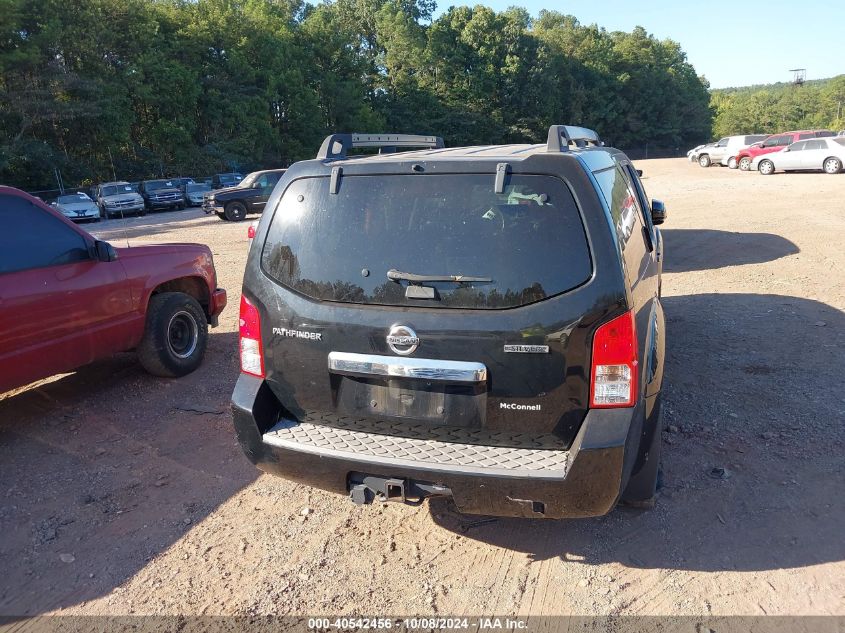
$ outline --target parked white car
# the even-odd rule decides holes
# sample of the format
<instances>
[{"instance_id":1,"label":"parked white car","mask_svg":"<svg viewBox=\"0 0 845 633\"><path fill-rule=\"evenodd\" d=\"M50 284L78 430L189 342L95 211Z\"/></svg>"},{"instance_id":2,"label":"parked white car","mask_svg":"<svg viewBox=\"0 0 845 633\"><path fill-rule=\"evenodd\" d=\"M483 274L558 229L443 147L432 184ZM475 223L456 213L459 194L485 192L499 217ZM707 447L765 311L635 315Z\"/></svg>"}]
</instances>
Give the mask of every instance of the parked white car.
<instances>
[{"instance_id":1,"label":"parked white car","mask_svg":"<svg viewBox=\"0 0 845 633\"><path fill-rule=\"evenodd\" d=\"M706 148L712 147L716 143L710 143L708 144L702 144L695 147L688 151L687 154L688 160L691 162L698 162L698 157L701 152Z\"/></svg>"},{"instance_id":2,"label":"parked white car","mask_svg":"<svg viewBox=\"0 0 845 633\"><path fill-rule=\"evenodd\" d=\"M697 161L701 167L708 167L713 164L718 164L730 167L732 170L737 168L736 156L740 150L747 148L752 144L763 140L769 136L764 134L755 134L753 135L741 135L724 137L710 146L701 149L698 153Z\"/></svg>"},{"instance_id":3,"label":"parked white car","mask_svg":"<svg viewBox=\"0 0 845 633\"><path fill-rule=\"evenodd\" d=\"M100 221L100 212L95 202L86 193L80 192L79 193L59 196L51 205L62 213L64 216L73 221L93 220Z\"/></svg>"},{"instance_id":4,"label":"parked white car","mask_svg":"<svg viewBox=\"0 0 845 633\"><path fill-rule=\"evenodd\" d=\"M829 174L835 174L840 172L845 164L845 137L826 137L798 141L777 152L761 155L753 159L751 169L757 169L762 175L770 175L778 171L798 171L802 170L823 171Z\"/></svg>"}]
</instances>

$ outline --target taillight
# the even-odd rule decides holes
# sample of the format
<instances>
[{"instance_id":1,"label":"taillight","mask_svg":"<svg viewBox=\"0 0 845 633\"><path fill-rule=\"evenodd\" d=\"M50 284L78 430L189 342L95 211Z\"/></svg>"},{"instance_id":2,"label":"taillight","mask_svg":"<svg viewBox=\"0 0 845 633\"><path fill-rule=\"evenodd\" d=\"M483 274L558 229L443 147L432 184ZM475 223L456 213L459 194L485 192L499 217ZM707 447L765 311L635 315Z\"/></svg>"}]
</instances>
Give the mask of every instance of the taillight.
<instances>
[{"instance_id":1,"label":"taillight","mask_svg":"<svg viewBox=\"0 0 845 633\"><path fill-rule=\"evenodd\" d=\"M258 223L257 221L250 224L248 228L248 244L250 248L256 235L256 231Z\"/></svg>"},{"instance_id":2,"label":"taillight","mask_svg":"<svg viewBox=\"0 0 845 633\"><path fill-rule=\"evenodd\" d=\"M257 308L246 297L242 295L240 305L239 329L240 333L240 350L241 372L264 379L265 375L260 328L260 316Z\"/></svg>"},{"instance_id":3,"label":"taillight","mask_svg":"<svg viewBox=\"0 0 845 633\"><path fill-rule=\"evenodd\" d=\"M599 327L594 336L592 350L591 406L597 408L627 407L635 405L637 397L637 375L638 371L637 340L634 315L631 311Z\"/></svg>"}]
</instances>

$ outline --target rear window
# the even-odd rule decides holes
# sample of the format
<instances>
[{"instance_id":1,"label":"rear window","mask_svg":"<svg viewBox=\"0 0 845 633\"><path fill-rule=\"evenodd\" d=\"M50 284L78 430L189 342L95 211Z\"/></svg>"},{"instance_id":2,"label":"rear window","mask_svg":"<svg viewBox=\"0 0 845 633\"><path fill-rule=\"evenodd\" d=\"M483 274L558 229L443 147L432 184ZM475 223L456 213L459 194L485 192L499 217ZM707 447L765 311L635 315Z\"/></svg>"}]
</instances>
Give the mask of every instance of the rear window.
<instances>
[{"instance_id":1,"label":"rear window","mask_svg":"<svg viewBox=\"0 0 845 633\"><path fill-rule=\"evenodd\" d=\"M338 194L329 194L329 178L303 178L290 183L276 209L262 252L263 271L282 284L313 299L363 304L490 309L514 307L536 302L571 289L585 282L591 274L592 264L584 228L573 197L564 182L550 176L512 175L503 194L494 193L494 174L461 175L342 176ZM386 275L391 270L419 275L476 277L491 281L418 281L422 291L436 295L434 299L411 298L407 280L391 281Z\"/></svg>"}]
</instances>

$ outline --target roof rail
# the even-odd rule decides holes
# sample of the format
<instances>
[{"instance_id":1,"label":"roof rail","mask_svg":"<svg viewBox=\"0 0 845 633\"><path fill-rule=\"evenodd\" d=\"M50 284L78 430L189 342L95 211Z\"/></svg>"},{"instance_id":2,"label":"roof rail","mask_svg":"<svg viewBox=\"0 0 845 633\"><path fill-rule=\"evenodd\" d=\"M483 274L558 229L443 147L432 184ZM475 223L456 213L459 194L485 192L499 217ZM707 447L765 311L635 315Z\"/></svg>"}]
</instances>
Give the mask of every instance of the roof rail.
<instances>
[{"instance_id":1,"label":"roof rail","mask_svg":"<svg viewBox=\"0 0 845 633\"><path fill-rule=\"evenodd\" d=\"M547 152L563 152L568 151L569 145L573 144L577 147L584 147L588 145L600 146L603 145L598 134L594 131L585 127L562 125L552 125L549 129L547 143Z\"/></svg>"},{"instance_id":2,"label":"roof rail","mask_svg":"<svg viewBox=\"0 0 845 633\"><path fill-rule=\"evenodd\" d=\"M325 138L317 155L317 159L341 159L346 157L349 150L355 148L380 148L380 153L393 153L399 148L420 148L439 149L445 147L442 137L427 135L384 134L354 134L333 134Z\"/></svg>"}]
</instances>

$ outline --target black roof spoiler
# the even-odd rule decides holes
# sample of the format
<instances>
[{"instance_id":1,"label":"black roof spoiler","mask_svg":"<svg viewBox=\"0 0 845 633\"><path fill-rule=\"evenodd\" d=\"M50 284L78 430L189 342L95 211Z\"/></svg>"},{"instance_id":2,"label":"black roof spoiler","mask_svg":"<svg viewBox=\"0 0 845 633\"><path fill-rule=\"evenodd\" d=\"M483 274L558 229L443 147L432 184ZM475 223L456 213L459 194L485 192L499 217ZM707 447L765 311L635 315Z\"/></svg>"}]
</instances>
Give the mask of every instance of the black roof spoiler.
<instances>
[{"instance_id":1,"label":"black roof spoiler","mask_svg":"<svg viewBox=\"0 0 845 633\"><path fill-rule=\"evenodd\" d=\"M564 125L552 125L549 129L547 143L547 152L567 152L570 144L580 147L585 147L589 145L598 146L604 145L598 134L593 130L584 127Z\"/></svg>"},{"instance_id":2,"label":"black roof spoiler","mask_svg":"<svg viewBox=\"0 0 845 633\"><path fill-rule=\"evenodd\" d=\"M381 134L353 134L333 134L327 137L322 144L316 158L320 160L346 158L349 150L355 148L380 148L380 153L393 153L399 149L414 148L440 149L445 147L443 139L437 136L427 135Z\"/></svg>"}]
</instances>

